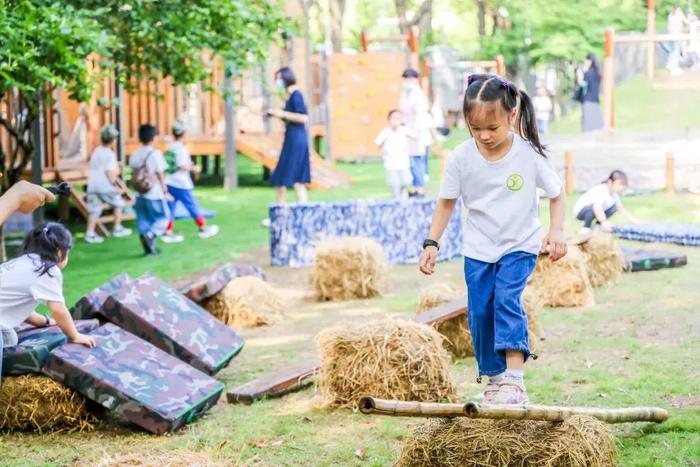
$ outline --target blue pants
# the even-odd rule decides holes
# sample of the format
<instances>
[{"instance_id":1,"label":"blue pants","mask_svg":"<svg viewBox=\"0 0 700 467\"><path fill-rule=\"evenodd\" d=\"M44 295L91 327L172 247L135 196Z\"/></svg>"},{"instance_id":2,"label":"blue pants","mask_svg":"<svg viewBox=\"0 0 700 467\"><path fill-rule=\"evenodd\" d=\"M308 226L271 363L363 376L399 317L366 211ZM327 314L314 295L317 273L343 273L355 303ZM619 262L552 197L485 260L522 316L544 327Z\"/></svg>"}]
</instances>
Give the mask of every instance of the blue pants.
<instances>
[{"instance_id":1,"label":"blue pants","mask_svg":"<svg viewBox=\"0 0 700 467\"><path fill-rule=\"evenodd\" d=\"M427 166L426 157L425 153L420 155L414 155L410 157L410 169L413 177L412 184L413 187L425 187L425 175L427 172Z\"/></svg>"},{"instance_id":2,"label":"blue pants","mask_svg":"<svg viewBox=\"0 0 700 467\"><path fill-rule=\"evenodd\" d=\"M581 210L577 215L577 219L584 222L584 227L589 228L593 225L594 221L596 224L598 221L596 217L593 209L593 205L588 205L581 209ZM618 206L614 205L604 211L606 218L610 218L617 211L617 207Z\"/></svg>"},{"instance_id":3,"label":"blue pants","mask_svg":"<svg viewBox=\"0 0 700 467\"><path fill-rule=\"evenodd\" d=\"M167 203L165 199L153 200L144 198L143 196L137 196L134 208L136 215L136 222L139 233L143 235L150 233L156 236L160 236L165 232L170 219L170 211Z\"/></svg>"},{"instance_id":4,"label":"blue pants","mask_svg":"<svg viewBox=\"0 0 700 467\"><path fill-rule=\"evenodd\" d=\"M193 219L197 219L201 217L199 206L194 195L193 190L176 188L177 187L168 186L168 191L174 199L172 202L168 202L170 213L170 218L174 220L174 210L176 202L180 201Z\"/></svg>"},{"instance_id":5,"label":"blue pants","mask_svg":"<svg viewBox=\"0 0 700 467\"><path fill-rule=\"evenodd\" d=\"M479 374L491 376L499 374L506 370L505 350L523 351L526 361L530 354L528 340L527 316L522 305L521 299L527 280L535 267L536 255L524 252L517 251L505 255L497 263L489 263L465 257L465 274L468 291L468 322L473 342Z\"/></svg>"}]
</instances>

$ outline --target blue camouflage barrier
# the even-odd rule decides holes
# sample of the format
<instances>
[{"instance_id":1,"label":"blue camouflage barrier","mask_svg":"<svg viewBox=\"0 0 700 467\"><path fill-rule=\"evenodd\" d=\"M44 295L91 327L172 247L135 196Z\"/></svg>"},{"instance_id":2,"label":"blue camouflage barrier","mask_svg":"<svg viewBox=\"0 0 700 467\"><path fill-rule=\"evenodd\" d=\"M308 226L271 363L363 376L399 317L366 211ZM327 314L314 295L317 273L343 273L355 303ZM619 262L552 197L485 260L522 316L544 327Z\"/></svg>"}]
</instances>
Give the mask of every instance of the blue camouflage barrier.
<instances>
[{"instance_id":1,"label":"blue camouflage barrier","mask_svg":"<svg viewBox=\"0 0 700 467\"><path fill-rule=\"evenodd\" d=\"M243 338L193 301L185 297L176 289L152 275L147 274L130 282L125 286L111 292L100 312L104 318L196 368L208 374L214 374L229 364L232 358L240 352L244 344Z\"/></svg>"},{"instance_id":2,"label":"blue camouflage barrier","mask_svg":"<svg viewBox=\"0 0 700 467\"><path fill-rule=\"evenodd\" d=\"M613 234L618 237L623 239L650 242L672 243L681 245L694 246L700 246L700 224L662 223L647 223L643 224L630 224L613 226Z\"/></svg>"},{"instance_id":3,"label":"blue camouflage barrier","mask_svg":"<svg viewBox=\"0 0 700 467\"><path fill-rule=\"evenodd\" d=\"M176 430L200 416L217 402L224 388L223 384L128 332L109 323L88 334L96 339L97 346L91 349L79 344L66 344L52 351L44 368L44 374L111 410L116 411L128 420L155 434L160 434Z\"/></svg>"},{"instance_id":4,"label":"blue camouflage barrier","mask_svg":"<svg viewBox=\"0 0 700 467\"><path fill-rule=\"evenodd\" d=\"M58 326L50 326L46 327L24 327L18 331L18 341L17 346L5 347L2 354L2 375L20 375L32 373L40 373L52 350L67 343L68 339ZM76 327L79 333L88 333L96 329L99 325L98 320L80 320L75 322Z\"/></svg>"},{"instance_id":5,"label":"blue camouflage barrier","mask_svg":"<svg viewBox=\"0 0 700 467\"><path fill-rule=\"evenodd\" d=\"M316 246L321 241L336 237L359 236L371 238L380 243L389 262L395 264L406 264L417 263L422 252L422 243L427 236L436 204L435 200L417 199L404 202L394 200L372 201L359 201L324 203L320 202L297 205L273 205L269 207L272 266L304 267L312 265ZM460 257L463 225L462 205L459 201L440 242L439 261Z\"/></svg>"}]
</instances>

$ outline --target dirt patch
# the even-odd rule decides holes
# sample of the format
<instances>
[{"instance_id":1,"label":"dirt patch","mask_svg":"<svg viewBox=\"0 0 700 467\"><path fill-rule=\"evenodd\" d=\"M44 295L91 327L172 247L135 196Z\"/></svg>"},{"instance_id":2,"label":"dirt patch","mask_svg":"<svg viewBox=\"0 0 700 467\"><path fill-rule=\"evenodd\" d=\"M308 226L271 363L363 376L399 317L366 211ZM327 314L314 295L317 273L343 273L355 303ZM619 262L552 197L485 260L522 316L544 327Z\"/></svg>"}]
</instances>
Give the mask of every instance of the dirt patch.
<instances>
[{"instance_id":1,"label":"dirt patch","mask_svg":"<svg viewBox=\"0 0 700 467\"><path fill-rule=\"evenodd\" d=\"M686 396L675 396L668 399L667 402L669 406L674 408L681 409L689 409L700 408L700 395L690 395Z\"/></svg>"}]
</instances>

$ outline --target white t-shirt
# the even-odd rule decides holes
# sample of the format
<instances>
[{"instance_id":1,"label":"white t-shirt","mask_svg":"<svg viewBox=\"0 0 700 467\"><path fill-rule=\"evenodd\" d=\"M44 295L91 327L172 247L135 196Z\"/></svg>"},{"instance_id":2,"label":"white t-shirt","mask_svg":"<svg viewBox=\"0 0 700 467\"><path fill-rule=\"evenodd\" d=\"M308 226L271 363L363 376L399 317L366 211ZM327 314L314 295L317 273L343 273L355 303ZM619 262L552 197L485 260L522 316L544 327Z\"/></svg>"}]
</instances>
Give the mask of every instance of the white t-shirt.
<instances>
[{"instance_id":1,"label":"white t-shirt","mask_svg":"<svg viewBox=\"0 0 700 467\"><path fill-rule=\"evenodd\" d=\"M429 113L429 102L427 97L420 87L416 86L402 92L400 96L398 109L401 113L404 125L411 130L411 136L409 136L409 156L425 155L428 146L431 144L431 137L430 128L432 119Z\"/></svg>"},{"instance_id":2,"label":"white t-shirt","mask_svg":"<svg viewBox=\"0 0 700 467\"><path fill-rule=\"evenodd\" d=\"M551 99L547 96L537 95L532 98L533 104L536 114L536 118L545 121L549 121L552 108L552 103Z\"/></svg>"},{"instance_id":3,"label":"white t-shirt","mask_svg":"<svg viewBox=\"0 0 700 467\"><path fill-rule=\"evenodd\" d=\"M0 265L0 328L14 328L23 322L39 304L45 304L50 301L54 301L64 303L63 292L63 280L61 270L56 266L52 267L46 274L40 276L35 270L41 265L40 258L34 254L21 256Z\"/></svg>"},{"instance_id":4,"label":"white t-shirt","mask_svg":"<svg viewBox=\"0 0 700 467\"><path fill-rule=\"evenodd\" d=\"M129 164L132 169L140 167L145 163L149 173L155 177L155 174L159 172L165 172L167 165L162 153L158 150L150 146L142 146L132 153L129 160ZM154 179L154 185L146 194L142 195L144 198L153 200L166 199L160 182Z\"/></svg>"},{"instance_id":5,"label":"white t-shirt","mask_svg":"<svg viewBox=\"0 0 700 467\"><path fill-rule=\"evenodd\" d=\"M106 172L116 170L118 167L116 155L112 149L104 146L98 146L93 152L90 160L87 187L87 193L98 193L107 194L116 192L116 188L107 176Z\"/></svg>"},{"instance_id":6,"label":"white t-shirt","mask_svg":"<svg viewBox=\"0 0 700 467\"><path fill-rule=\"evenodd\" d=\"M617 193L611 193L608 188L607 183L601 183L586 191L576 202L573 209L574 216L578 216L582 209L590 205L600 204L603 210L604 211L614 206L620 207L622 204L620 197Z\"/></svg>"},{"instance_id":7,"label":"white t-shirt","mask_svg":"<svg viewBox=\"0 0 700 467\"><path fill-rule=\"evenodd\" d=\"M470 139L456 148L448 158L439 196L444 199L455 199L461 196L468 213L463 238L462 254L467 257L495 264L502 256L515 251L522 251L534 254L539 252L541 241L541 225L539 219L539 202L537 188L541 188L548 198L554 198L561 194L562 182L546 158L536 153L529 143L519 136L514 134L512 147L504 157L497 161L487 161L478 150L474 138Z\"/></svg>"},{"instance_id":8,"label":"white t-shirt","mask_svg":"<svg viewBox=\"0 0 700 467\"><path fill-rule=\"evenodd\" d=\"M383 151L383 156L384 168L387 170L403 170L410 169L410 162L408 134L406 128L400 127L394 130L388 126L381 131L375 140L375 144L382 147Z\"/></svg>"},{"instance_id":9,"label":"white t-shirt","mask_svg":"<svg viewBox=\"0 0 700 467\"><path fill-rule=\"evenodd\" d=\"M175 188L191 190L194 186L190 173L192 162L191 156L186 146L181 141L177 141L170 145L166 152L166 156L170 152L174 155L174 159L176 167L176 173L166 175L166 184ZM188 167L184 170L181 170L180 167Z\"/></svg>"}]
</instances>

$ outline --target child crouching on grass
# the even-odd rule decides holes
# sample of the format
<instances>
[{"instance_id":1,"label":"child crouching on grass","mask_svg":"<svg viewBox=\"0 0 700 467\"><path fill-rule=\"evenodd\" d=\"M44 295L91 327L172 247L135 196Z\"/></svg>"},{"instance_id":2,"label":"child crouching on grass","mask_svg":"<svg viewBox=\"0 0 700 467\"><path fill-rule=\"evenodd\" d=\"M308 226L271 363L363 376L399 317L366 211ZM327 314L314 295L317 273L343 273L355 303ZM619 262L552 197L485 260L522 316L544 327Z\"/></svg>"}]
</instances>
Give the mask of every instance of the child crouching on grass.
<instances>
[{"instance_id":1,"label":"child crouching on grass","mask_svg":"<svg viewBox=\"0 0 700 467\"><path fill-rule=\"evenodd\" d=\"M64 302L62 270L67 266L72 240L70 232L59 223L46 223L35 228L25 238L23 246L23 255L0 265L0 376L2 372L2 348L17 345L17 335L14 328L25 322L38 327L57 324L71 342L82 344L91 347L95 346L95 339L77 331L71 316ZM48 307L53 319L41 315L33 311L40 302Z\"/></svg>"},{"instance_id":2,"label":"child crouching on grass","mask_svg":"<svg viewBox=\"0 0 700 467\"><path fill-rule=\"evenodd\" d=\"M555 261L564 256L567 250L563 232L566 202L561 181L547 160L545 150L539 139L531 97L506 80L493 74L470 75L463 105L464 117L473 137L454 149L447 162L439 198L420 262L420 270L427 275L434 273L440 240L459 196L468 210L462 250L468 294L468 320L478 367L478 383L484 374L490 377L483 395L483 402L487 404L524 404L529 402L523 378L523 365L531 354L528 343L527 318L522 305L521 297L528 278L533 271L538 253L545 252ZM539 217L537 188L541 188L550 200L550 228L542 241Z\"/></svg>"}]
</instances>

